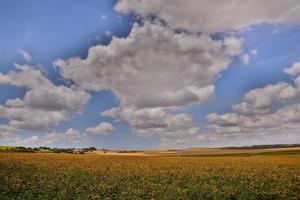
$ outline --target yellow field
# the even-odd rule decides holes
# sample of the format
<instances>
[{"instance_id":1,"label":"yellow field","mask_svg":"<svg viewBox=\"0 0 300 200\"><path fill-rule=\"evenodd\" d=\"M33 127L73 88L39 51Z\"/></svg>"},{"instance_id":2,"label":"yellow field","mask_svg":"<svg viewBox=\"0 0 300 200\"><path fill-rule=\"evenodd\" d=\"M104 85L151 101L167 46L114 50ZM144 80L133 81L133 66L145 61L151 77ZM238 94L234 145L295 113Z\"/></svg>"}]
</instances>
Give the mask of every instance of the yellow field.
<instances>
[{"instance_id":1,"label":"yellow field","mask_svg":"<svg viewBox=\"0 0 300 200\"><path fill-rule=\"evenodd\" d=\"M175 199L257 199L300 199L300 155L255 156L245 157L179 157L113 156L62 154L32 153L0 153L0 200L13 199L112 199Z\"/></svg>"},{"instance_id":2,"label":"yellow field","mask_svg":"<svg viewBox=\"0 0 300 200\"><path fill-rule=\"evenodd\" d=\"M131 156L190 156L213 155L223 155L236 154L234 155L243 154L250 154L248 155L257 154L286 154L290 152L294 152L295 153L300 154L300 147L289 147L285 148L278 148L244 149L235 149L213 148L199 148L179 149L175 150L161 149L148 150L134 151L133 152L129 151L123 152L121 154L119 150L111 150L106 152L99 150L95 150L97 151L90 152L90 154L107 155Z\"/></svg>"},{"instance_id":3,"label":"yellow field","mask_svg":"<svg viewBox=\"0 0 300 200\"><path fill-rule=\"evenodd\" d=\"M14 148L14 146L0 146L0 149L10 149Z\"/></svg>"}]
</instances>

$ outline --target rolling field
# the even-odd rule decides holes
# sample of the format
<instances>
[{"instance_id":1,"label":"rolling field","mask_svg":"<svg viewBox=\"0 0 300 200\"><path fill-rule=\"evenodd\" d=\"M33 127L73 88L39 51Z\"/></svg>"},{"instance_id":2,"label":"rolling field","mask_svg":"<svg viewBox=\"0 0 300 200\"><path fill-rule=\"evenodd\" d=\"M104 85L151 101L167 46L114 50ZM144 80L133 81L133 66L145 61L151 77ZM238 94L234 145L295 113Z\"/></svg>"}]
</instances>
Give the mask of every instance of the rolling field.
<instances>
[{"instance_id":1,"label":"rolling field","mask_svg":"<svg viewBox=\"0 0 300 200\"><path fill-rule=\"evenodd\" d=\"M166 149L154 150L144 150L135 152L127 151L121 153L117 150L113 150L106 152L97 150L90 153L92 154L107 155L131 156L186 156L210 157L213 156L241 156L264 155L271 155L294 154L300 154L300 147L290 147L288 148L277 148L255 149L243 149L209 148L198 148L188 149L170 150Z\"/></svg>"},{"instance_id":2,"label":"rolling field","mask_svg":"<svg viewBox=\"0 0 300 200\"><path fill-rule=\"evenodd\" d=\"M0 146L0 150L11 149L15 147L12 146Z\"/></svg>"},{"instance_id":3,"label":"rolling field","mask_svg":"<svg viewBox=\"0 0 300 200\"><path fill-rule=\"evenodd\" d=\"M27 153L0 153L0 200L13 199L80 199L84 200L91 199L166 199L170 200L189 199L287 199L300 199L300 154L287 155L260 155L228 157L194 157L154 156L121 156L89 154L82 155L78 154Z\"/></svg>"}]
</instances>

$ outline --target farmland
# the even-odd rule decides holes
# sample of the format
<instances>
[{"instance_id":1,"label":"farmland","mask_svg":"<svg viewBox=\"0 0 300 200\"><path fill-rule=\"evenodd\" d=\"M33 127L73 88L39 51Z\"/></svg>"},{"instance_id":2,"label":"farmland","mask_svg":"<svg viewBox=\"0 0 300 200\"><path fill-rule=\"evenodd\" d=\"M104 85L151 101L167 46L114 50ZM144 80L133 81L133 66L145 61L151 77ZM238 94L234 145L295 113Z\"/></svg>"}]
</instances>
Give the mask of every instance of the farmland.
<instances>
[{"instance_id":1,"label":"farmland","mask_svg":"<svg viewBox=\"0 0 300 200\"><path fill-rule=\"evenodd\" d=\"M221 199L300 199L300 152L292 154L280 153L276 155L243 155L233 156L229 155L225 157L219 156L206 157L146 156L122 156L118 155L80 154L29 153L0 153L0 199L118 199Z\"/></svg>"}]
</instances>

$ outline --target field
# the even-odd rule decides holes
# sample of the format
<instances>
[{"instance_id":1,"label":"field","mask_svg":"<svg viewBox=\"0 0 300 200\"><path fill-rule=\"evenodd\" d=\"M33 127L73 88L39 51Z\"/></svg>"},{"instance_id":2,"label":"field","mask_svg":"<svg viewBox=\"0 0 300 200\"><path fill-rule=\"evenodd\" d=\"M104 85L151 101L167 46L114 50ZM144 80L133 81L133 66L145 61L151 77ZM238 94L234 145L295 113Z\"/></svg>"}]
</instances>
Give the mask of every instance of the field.
<instances>
[{"instance_id":1,"label":"field","mask_svg":"<svg viewBox=\"0 0 300 200\"><path fill-rule=\"evenodd\" d=\"M13 199L80 199L84 200L93 199L166 199L170 200L189 199L265 199L300 199L300 152L294 154L260 155L245 156L241 155L237 156L187 157L165 156L129 156L86 154L82 155L78 154L29 153L0 153L0 200Z\"/></svg>"},{"instance_id":2,"label":"field","mask_svg":"<svg viewBox=\"0 0 300 200\"><path fill-rule=\"evenodd\" d=\"M154 150L131 151L125 151L121 152L117 150L112 150L104 152L99 150L91 152L91 154L107 155L132 156L181 156L208 157L216 156L217 157L222 156L220 157L229 156L241 156L264 155L274 155L279 154L277 155L288 154L300 154L300 147L289 147L284 148L277 148L255 149L233 149L227 148L229 149L223 148L194 148L188 149L170 150L166 149Z\"/></svg>"},{"instance_id":3,"label":"field","mask_svg":"<svg viewBox=\"0 0 300 200\"><path fill-rule=\"evenodd\" d=\"M0 146L0 150L11 149L15 147L12 146Z\"/></svg>"}]
</instances>

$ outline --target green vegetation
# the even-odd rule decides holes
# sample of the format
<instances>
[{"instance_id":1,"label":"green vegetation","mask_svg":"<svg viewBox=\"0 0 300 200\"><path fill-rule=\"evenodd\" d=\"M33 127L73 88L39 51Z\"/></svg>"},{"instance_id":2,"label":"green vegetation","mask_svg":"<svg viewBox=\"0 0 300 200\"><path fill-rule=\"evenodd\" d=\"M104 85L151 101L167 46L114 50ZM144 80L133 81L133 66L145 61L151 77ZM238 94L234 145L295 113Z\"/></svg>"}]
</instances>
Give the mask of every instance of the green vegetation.
<instances>
[{"instance_id":1,"label":"green vegetation","mask_svg":"<svg viewBox=\"0 0 300 200\"><path fill-rule=\"evenodd\" d=\"M184 200L232 200L236 199L249 200L288 200L299 199L300 193L300 155L271 155L244 157L233 157L229 158L219 157L146 157L124 156L110 156L69 154L21 153L0 153L0 200L7 200L15 199L38 200L50 199L63 200L95 200L99 199L112 200L146 200L151 199Z\"/></svg>"},{"instance_id":2,"label":"green vegetation","mask_svg":"<svg viewBox=\"0 0 300 200\"><path fill-rule=\"evenodd\" d=\"M26 147L18 146L20 147L15 147L3 149L4 148L0 149L0 152L20 152L33 153L39 151L37 148Z\"/></svg>"},{"instance_id":3,"label":"green vegetation","mask_svg":"<svg viewBox=\"0 0 300 200\"><path fill-rule=\"evenodd\" d=\"M79 153L83 154L90 151L91 152L97 149L94 147L85 148L76 150L75 148L52 148L43 146L36 148L27 147L17 146L19 147L1 148L0 147L0 152L5 153L3 152L10 153L22 152L31 153L41 152L46 153Z\"/></svg>"},{"instance_id":4,"label":"green vegetation","mask_svg":"<svg viewBox=\"0 0 300 200\"><path fill-rule=\"evenodd\" d=\"M123 151L118 151L118 153L135 153L142 152L144 151L130 150L121 150Z\"/></svg>"},{"instance_id":5,"label":"green vegetation","mask_svg":"<svg viewBox=\"0 0 300 200\"><path fill-rule=\"evenodd\" d=\"M296 147L300 147L300 144L273 144L269 145L256 145L248 146L234 147L236 146L228 147L223 147L223 149L259 149L276 148L287 148Z\"/></svg>"},{"instance_id":6,"label":"green vegetation","mask_svg":"<svg viewBox=\"0 0 300 200\"><path fill-rule=\"evenodd\" d=\"M98 150L94 147L91 147L87 148L82 148L82 151L90 152L89 151L91 152L95 150Z\"/></svg>"}]
</instances>

